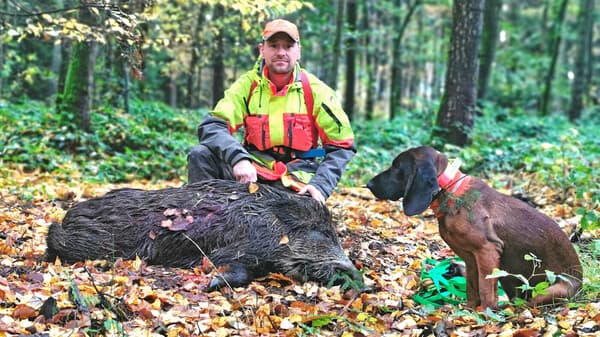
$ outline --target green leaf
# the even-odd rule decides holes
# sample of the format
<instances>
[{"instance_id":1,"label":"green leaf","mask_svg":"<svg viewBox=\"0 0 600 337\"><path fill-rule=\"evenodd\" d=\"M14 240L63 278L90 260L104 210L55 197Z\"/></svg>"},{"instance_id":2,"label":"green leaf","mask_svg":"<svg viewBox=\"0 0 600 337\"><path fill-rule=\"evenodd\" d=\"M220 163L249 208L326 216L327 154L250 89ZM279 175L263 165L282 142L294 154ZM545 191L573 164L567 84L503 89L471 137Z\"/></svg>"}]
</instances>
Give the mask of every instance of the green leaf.
<instances>
[{"instance_id":1,"label":"green leaf","mask_svg":"<svg viewBox=\"0 0 600 337\"><path fill-rule=\"evenodd\" d=\"M553 272L549 270L545 270L546 277L547 279L550 284L554 284L556 281L556 274Z\"/></svg>"},{"instance_id":2,"label":"green leaf","mask_svg":"<svg viewBox=\"0 0 600 337\"><path fill-rule=\"evenodd\" d=\"M499 268L494 268L491 274L486 276L486 279L495 278L505 277L511 275L511 274L503 270L497 269Z\"/></svg>"},{"instance_id":3,"label":"green leaf","mask_svg":"<svg viewBox=\"0 0 600 337\"><path fill-rule=\"evenodd\" d=\"M311 321L311 325L314 327L322 327L327 325L332 322L332 317L330 316L320 316L320 317L315 319Z\"/></svg>"},{"instance_id":4,"label":"green leaf","mask_svg":"<svg viewBox=\"0 0 600 337\"><path fill-rule=\"evenodd\" d=\"M492 309L488 308L486 308L485 313L488 317L495 321L502 322L506 321L505 320L501 315L495 313Z\"/></svg>"}]
</instances>

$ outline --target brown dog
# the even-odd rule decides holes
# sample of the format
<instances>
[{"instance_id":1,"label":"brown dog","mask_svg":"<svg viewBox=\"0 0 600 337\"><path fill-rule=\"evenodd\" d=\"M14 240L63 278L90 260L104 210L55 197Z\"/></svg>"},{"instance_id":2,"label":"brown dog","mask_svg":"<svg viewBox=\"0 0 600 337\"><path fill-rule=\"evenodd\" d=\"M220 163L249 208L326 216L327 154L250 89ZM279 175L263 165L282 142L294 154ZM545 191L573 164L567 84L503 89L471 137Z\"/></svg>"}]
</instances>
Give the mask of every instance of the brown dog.
<instances>
[{"instance_id":1,"label":"brown dog","mask_svg":"<svg viewBox=\"0 0 600 337\"><path fill-rule=\"evenodd\" d=\"M393 200L403 199L404 213L410 216L422 213L430 206L436 211L441 236L451 249L465 261L467 272L467 305L474 308L478 306L496 308L498 303L497 278L486 278L495 268L528 278L531 286L546 280L545 269L561 275L554 284L546 289L547 293L538 295L530 299L530 305L550 303L557 299L569 297L575 294L581 286L582 268L578 257L566 235L553 220L520 200L498 192L479 179L462 174L459 170L449 173L448 158L431 147L418 147L407 150L396 157L391 167L370 180L367 186L377 198ZM526 298L532 295L515 288L523 284L517 277L507 276L499 280L510 299L516 296ZM534 267L533 262L524 260L524 256L531 253L541 260L541 265Z\"/></svg>"}]
</instances>

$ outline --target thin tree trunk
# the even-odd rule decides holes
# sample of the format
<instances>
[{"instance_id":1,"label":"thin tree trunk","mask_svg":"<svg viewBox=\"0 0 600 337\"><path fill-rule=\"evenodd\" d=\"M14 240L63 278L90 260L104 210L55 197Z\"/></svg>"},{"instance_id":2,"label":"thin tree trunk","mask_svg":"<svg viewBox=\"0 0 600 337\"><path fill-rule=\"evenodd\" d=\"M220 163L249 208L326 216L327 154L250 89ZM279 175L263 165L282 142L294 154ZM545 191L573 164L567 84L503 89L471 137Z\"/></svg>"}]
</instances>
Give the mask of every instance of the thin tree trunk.
<instances>
[{"instance_id":1,"label":"thin tree trunk","mask_svg":"<svg viewBox=\"0 0 600 337\"><path fill-rule=\"evenodd\" d=\"M557 17L553 24L551 40L551 52L552 52L550 65L544 81L544 90L542 96L540 107L540 112L542 116L548 115L549 106L551 98L552 85L557 61L561 42L561 34L562 26L565 17L568 0L562 0Z\"/></svg>"},{"instance_id":2,"label":"thin tree trunk","mask_svg":"<svg viewBox=\"0 0 600 337\"><path fill-rule=\"evenodd\" d=\"M478 82L478 100L483 100L486 96L492 67L495 57L496 46L498 38L499 29L499 17L502 1L500 0L486 0L483 21L482 44L481 49L479 75Z\"/></svg>"},{"instance_id":3,"label":"thin tree trunk","mask_svg":"<svg viewBox=\"0 0 600 337\"><path fill-rule=\"evenodd\" d=\"M553 0L544 0L543 3L543 8L541 21L540 38L540 54L544 54L547 49L548 33L548 13L551 6L551 1ZM517 10L516 5L515 7L515 13Z\"/></svg>"},{"instance_id":4,"label":"thin tree trunk","mask_svg":"<svg viewBox=\"0 0 600 337\"><path fill-rule=\"evenodd\" d=\"M344 24L345 0L337 0L337 12L335 34L334 44L333 48L332 65L330 73L329 71L330 76L328 79L328 83L332 89L336 90L337 88L338 81L339 61L341 57L342 32Z\"/></svg>"},{"instance_id":5,"label":"thin tree trunk","mask_svg":"<svg viewBox=\"0 0 600 337\"><path fill-rule=\"evenodd\" d=\"M223 53L219 52L223 50L223 36L222 34L223 30L219 30L215 37L215 51L212 58L213 64L213 71L212 94L212 105L215 106L218 101L223 97L224 93L225 70L224 67ZM214 18L214 22L218 22L223 18L224 14L224 9L222 5L217 5L215 9Z\"/></svg>"},{"instance_id":6,"label":"thin tree trunk","mask_svg":"<svg viewBox=\"0 0 600 337\"><path fill-rule=\"evenodd\" d=\"M124 74L123 78L122 93L124 109L125 112L128 113L130 112L130 82L132 68L130 63L127 58L122 58L122 62L120 62Z\"/></svg>"},{"instance_id":7,"label":"thin tree trunk","mask_svg":"<svg viewBox=\"0 0 600 337\"><path fill-rule=\"evenodd\" d=\"M401 98L401 93L402 89L401 86L402 82L401 75L401 55L402 39L407 26L418 5L421 5L421 0L415 0L409 8L408 12L401 23L396 30L397 32L393 40L392 47L392 66L390 90L390 101L389 106L390 110L389 119L394 119L399 109ZM401 8L402 0L397 0L396 4L397 8Z\"/></svg>"},{"instance_id":8,"label":"thin tree trunk","mask_svg":"<svg viewBox=\"0 0 600 337\"><path fill-rule=\"evenodd\" d=\"M357 23L357 4L355 0L349 0L347 3L347 24L350 36L346 41L346 86L345 91L344 110L351 121L354 114L355 104L356 69L356 38L354 37Z\"/></svg>"},{"instance_id":9,"label":"thin tree trunk","mask_svg":"<svg viewBox=\"0 0 600 337\"><path fill-rule=\"evenodd\" d=\"M2 39L0 39L0 69L4 69L4 44ZM8 12L8 2L3 0L0 3L3 6L1 7L4 12ZM3 97L3 76L0 76L0 97Z\"/></svg>"},{"instance_id":10,"label":"thin tree trunk","mask_svg":"<svg viewBox=\"0 0 600 337\"><path fill-rule=\"evenodd\" d=\"M177 106L177 86L176 75L174 74L170 74L168 78L168 89L169 105L170 107L175 109Z\"/></svg>"},{"instance_id":11,"label":"thin tree trunk","mask_svg":"<svg viewBox=\"0 0 600 337\"><path fill-rule=\"evenodd\" d=\"M476 108L478 63L478 53L482 28L482 16L484 0L454 0L452 10L453 20L449 56L448 68L445 83L445 93L442 99L441 107L437 117L437 126L434 130L433 135L444 143L449 143L462 146L470 143L470 132L474 123L474 112Z\"/></svg>"},{"instance_id":12,"label":"thin tree trunk","mask_svg":"<svg viewBox=\"0 0 600 337\"><path fill-rule=\"evenodd\" d=\"M53 75L50 81L49 86L48 97L53 97L57 94L58 80L59 74L61 69L62 55L62 49L63 47L60 39L57 39L53 45L52 58L51 67L51 71ZM56 3L57 7L62 7L63 5L62 0L57 0Z\"/></svg>"},{"instance_id":13,"label":"thin tree trunk","mask_svg":"<svg viewBox=\"0 0 600 337\"><path fill-rule=\"evenodd\" d=\"M583 101L585 94L589 91L586 71L588 68L587 64L591 61L588 58L590 46L588 37L593 27L594 0L581 0L580 5L580 10L577 21L579 25L574 69L574 78L572 83L571 102L569 112L569 120L574 121L580 118L583 107Z\"/></svg>"},{"instance_id":14,"label":"thin tree trunk","mask_svg":"<svg viewBox=\"0 0 600 337\"><path fill-rule=\"evenodd\" d=\"M72 42L64 37L61 41L61 59L56 87L55 107L57 111L60 111L62 103L67 73L69 64L68 59L69 61L71 56L72 50Z\"/></svg>"},{"instance_id":15,"label":"thin tree trunk","mask_svg":"<svg viewBox=\"0 0 600 337\"><path fill-rule=\"evenodd\" d=\"M197 108L199 101L199 88L195 87L198 82L199 72L200 55L202 47L202 39L200 33L204 24L204 16L205 6L200 4L197 14L196 26L194 27L194 31L192 35L191 56L189 75L187 84L188 98L188 108Z\"/></svg>"},{"instance_id":16,"label":"thin tree trunk","mask_svg":"<svg viewBox=\"0 0 600 337\"><path fill-rule=\"evenodd\" d=\"M366 86L366 101L365 105L366 119L372 121L375 107L375 89L376 73L378 66L378 61L376 57L376 51L378 47L376 43L376 37L372 34L366 34L365 38L366 56L367 81ZM374 27L368 24L372 21L374 26L378 21L378 13L373 9L373 5L371 1L366 1L364 5L363 24L362 30L366 32L371 31Z\"/></svg>"}]
</instances>

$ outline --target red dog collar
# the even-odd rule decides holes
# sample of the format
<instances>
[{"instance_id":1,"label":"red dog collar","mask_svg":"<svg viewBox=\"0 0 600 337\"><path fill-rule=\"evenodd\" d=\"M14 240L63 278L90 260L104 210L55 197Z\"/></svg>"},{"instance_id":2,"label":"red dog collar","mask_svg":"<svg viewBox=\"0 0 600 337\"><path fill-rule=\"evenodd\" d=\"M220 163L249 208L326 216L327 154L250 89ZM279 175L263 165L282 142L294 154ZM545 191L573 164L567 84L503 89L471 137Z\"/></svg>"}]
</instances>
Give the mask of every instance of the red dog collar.
<instances>
[{"instance_id":1,"label":"red dog collar","mask_svg":"<svg viewBox=\"0 0 600 337\"><path fill-rule=\"evenodd\" d=\"M462 163L460 159L456 159L437 177L438 184L443 191L439 193L444 193L448 194L448 204L450 207L453 198L463 195L469 189L471 177L462 173L459 169ZM440 202L436 199L430 204L430 208L434 211L436 217L440 217L444 214L438 211Z\"/></svg>"}]
</instances>

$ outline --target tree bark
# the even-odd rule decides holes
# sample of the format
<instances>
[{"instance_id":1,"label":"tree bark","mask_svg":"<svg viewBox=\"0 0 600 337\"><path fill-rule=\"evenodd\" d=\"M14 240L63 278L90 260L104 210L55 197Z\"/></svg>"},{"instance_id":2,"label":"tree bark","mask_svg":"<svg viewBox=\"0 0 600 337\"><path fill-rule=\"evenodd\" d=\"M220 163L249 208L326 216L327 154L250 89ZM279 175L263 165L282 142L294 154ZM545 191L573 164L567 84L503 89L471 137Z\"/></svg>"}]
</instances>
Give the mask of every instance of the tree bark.
<instances>
[{"instance_id":1,"label":"tree bark","mask_svg":"<svg viewBox=\"0 0 600 337\"><path fill-rule=\"evenodd\" d=\"M499 17L502 1L500 0L486 0L485 5L483 23L482 42L480 59L480 63L478 83L478 100L483 100L486 96L492 67L495 57L496 45L498 40L499 26Z\"/></svg>"},{"instance_id":2,"label":"tree bark","mask_svg":"<svg viewBox=\"0 0 600 337\"><path fill-rule=\"evenodd\" d=\"M396 114L399 110L401 102L402 82L401 73L401 57L402 39L407 26L418 5L421 5L421 0L415 0L410 6L406 15L399 26L398 24L396 31L397 31L392 43L392 62L391 69L392 67L390 90L390 102L389 104L390 112L389 116L390 120L395 118ZM402 0L397 0L396 4L397 8L401 8Z\"/></svg>"},{"instance_id":3,"label":"tree bark","mask_svg":"<svg viewBox=\"0 0 600 337\"><path fill-rule=\"evenodd\" d=\"M77 42L73 44L71 56L66 76L60 111L68 115L72 113L72 117L67 117L66 120L71 122L74 128L76 124L83 130L87 132L91 132L90 121L91 89L93 88L94 73L93 72L95 60L92 41L87 39L81 42ZM93 27L95 21L92 13L88 8L84 7L79 10L79 20Z\"/></svg>"},{"instance_id":4,"label":"tree bark","mask_svg":"<svg viewBox=\"0 0 600 337\"><path fill-rule=\"evenodd\" d=\"M591 48L589 36L593 27L594 0L581 0L580 5L580 9L577 20L578 24L578 33L576 45L576 50L574 70L574 78L572 83L571 102L569 113L569 120L574 121L580 118L583 107L583 101L586 94L589 90L589 83L587 80L588 76L586 73L590 61L588 57L590 54L589 49Z\"/></svg>"},{"instance_id":5,"label":"tree bark","mask_svg":"<svg viewBox=\"0 0 600 337\"><path fill-rule=\"evenodd\" d=\"M454 0L452 9L453 19L450 43L449 58L445 82L445 92L443 96L440 110L437 117L437 126L433 134L436 138L440 138L443 142L462 146L470 144L470 132L474 123L474 112L476 108L478 63L478 53L482 28L482 15L484 0Z\"/></svg>"},{"instance_id":6,"label":"tree bark","mask_svg":"<svg viewBox=\"0 0 600 337\"><path fill-rule=\"evenodd\" d=\"M330 76L327 81L331 88L335 90L337 89L338 76L339 66L341 55L342 34L344 23L344 18L345 0L337 0L337 12L335 32L334 47L333 45L332 68L330 72L328 72Z\"/></svg>"},{"instance_id":7,"label":"tree bark","mask_svg":"<svg viewBox=\"0 0 600 337\"><path fill-rule=\"evenodd\" d=\"M215 106L218 101L223 97L224 93L225 71L224 66L223 53L219 52L223 49L223 37L222 30L219 30L215 37L215 45L216 45L212 60L213 62L213 71L212 94L212 105ZM219 22L224 15L224 9L221 5L217 5L215 9L214 18L215 22Z\"/></svg>"},{"instance_id":8,"label":"tree bark","mask_svg":"<svg viewBox=\"0 0 600 337\"><path fill-rule=\"evenodd\" d=\"M346 41L346 85L345 92L344 109L350 120L352 120L354 114L355 104L356 69L356 40L355 35L357 20L357 4L355 0L349 0L347 3L347 23L349 31L349 36Z\"/></svg>"},{"instance_id":9,"label":"tree bark","mask_svg":"<svg viewBox=\"0 0 600 337\"><path fill-rule=\"evenodd\" d=\"M189 75L187 84L188 98L188 108L197 108L199 103L199 89L196 85L200 83L198 79L200 72L200 55L202 47L202 39L200 33L204 24L204 17L205 5L200 5L197 12L197 18L195 27L192 35L191 56Z\"/></svg>"},{"instance_id":10,"label":"tree bark","mask_svg":"<svg viewBox=\"0 0 600 337\"><path fill-rule=\"evenodd\" d=\"M553 26L551 40L551 62L544 81L544 89L540 104L540 114L543 116L547 116L549 112L549 106L551 98L552 85L561 42L561 34L562 26L565 17L568 0L562 0L556 20L553 22Z\"/></svg>"},{"instance_id":11,"label":"tree bark","mask_svg":"<svg viewBox=\"0 0 600 337\"><path fill-rule=\"evenodd\" d=\"M367 120L372 120L375 106L375 74L377 70L378 64L376 56L376 51L378 47L375 41L375 36L372 34L365 34L366 66L365 68L367 73L365 111ZM377 14L373 9L373 5L371 1L366 1L363 5L363 19L362 30L365 32L370 32L374 27L369 24L371 22L375 23L379 21L376 20Z\"/></svg>"}]
</instances>

